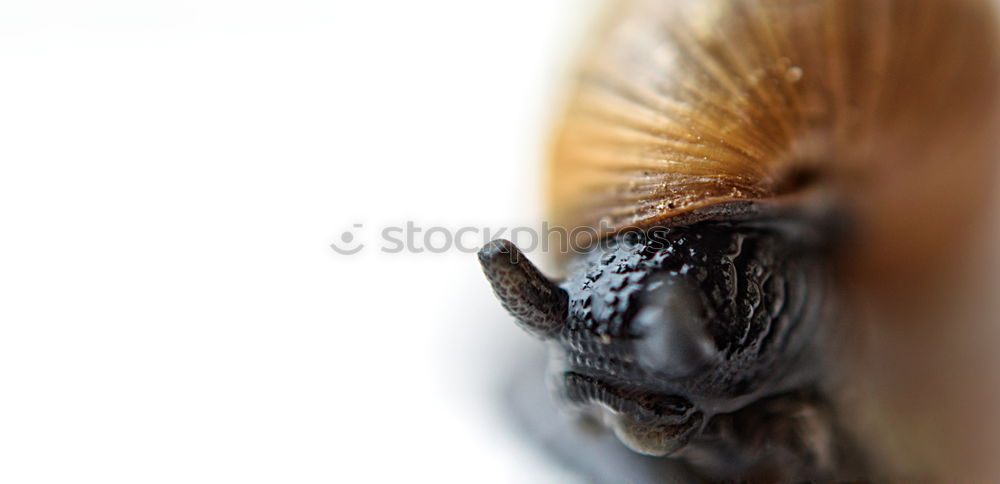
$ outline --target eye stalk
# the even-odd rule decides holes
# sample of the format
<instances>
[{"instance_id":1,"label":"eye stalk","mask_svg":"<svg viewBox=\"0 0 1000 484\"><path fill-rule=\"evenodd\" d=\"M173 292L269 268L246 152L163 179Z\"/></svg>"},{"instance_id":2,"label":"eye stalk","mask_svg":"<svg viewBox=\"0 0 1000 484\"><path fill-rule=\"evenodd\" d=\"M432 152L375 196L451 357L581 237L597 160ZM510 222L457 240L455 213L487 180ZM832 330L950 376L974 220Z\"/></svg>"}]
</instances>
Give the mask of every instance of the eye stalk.
<instances>
[{"instance_id":1,"label":"eye stalk","mask_svg":"<svg viewBox=\"0 0 1000 484\"><path fill-rule=\"evenodd\" d=\"M703 302L692 283L679 276L662 275L648 284L640 298L641 307L632 321L633 327L639 335L633 346L637 360L642 367L656 375L668 378L679 378L691 376L708 367L719 355L708 328L708 321Z\"/></svg>"},{"instance_id":2,"label":"eye stalk","mask_svg":"<svg viewBox=\"0 0 1000 484\"><path fill-rule=\"evenodd\" d=\"M524 330L542 339L554 337L564 325L568 314L568 293L542 274L511 241L500 239L491 242L482 248L478 255L483 270L492 287L495 294L505 308Z\"/></svg>"}]
</instances>

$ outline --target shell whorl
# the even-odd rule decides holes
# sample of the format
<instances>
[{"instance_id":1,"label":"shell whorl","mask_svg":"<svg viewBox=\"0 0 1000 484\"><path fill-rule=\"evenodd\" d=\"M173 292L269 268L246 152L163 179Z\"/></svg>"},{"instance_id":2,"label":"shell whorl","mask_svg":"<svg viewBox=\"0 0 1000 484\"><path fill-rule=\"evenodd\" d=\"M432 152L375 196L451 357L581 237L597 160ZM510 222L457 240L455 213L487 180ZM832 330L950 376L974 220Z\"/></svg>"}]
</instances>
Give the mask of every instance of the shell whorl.
<instances>
[{"instance_id":1,"label":"shell whorl","mask_svg":"<svg viewBox=\"0 0 1000 484\"><path fill-rule=\"evenodd\" d=\"M939 202L961 185L976 194L989 190L972 187L991 161L996 135L996 102L1000 72L996 47L995 13L987 1L967 0L705 0L631 0L616 4L583 56L567 108L553 145L549 177L551 220L564 227L603 226L618 229L716 216L725 205L758 206L817 184L856 205L865 206L871 223L890 221L913 204L915 190L931 209L962 209L961 202Z\"/></svg>"}]
</instances>

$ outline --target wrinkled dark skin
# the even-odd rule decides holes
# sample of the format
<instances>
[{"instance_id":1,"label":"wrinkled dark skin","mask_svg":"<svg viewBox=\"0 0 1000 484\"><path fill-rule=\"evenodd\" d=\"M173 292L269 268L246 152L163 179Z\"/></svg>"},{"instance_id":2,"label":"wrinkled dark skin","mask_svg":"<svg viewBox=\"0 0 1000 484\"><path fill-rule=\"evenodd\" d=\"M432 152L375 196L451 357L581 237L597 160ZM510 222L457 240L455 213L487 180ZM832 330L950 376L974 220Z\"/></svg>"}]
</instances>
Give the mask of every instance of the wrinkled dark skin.
<instances>
[{"instance_id":1,"label":"wrinkled dark skin","mask_svg":"<svg viewBox=\"0 0 1000 484\"><path fill-rule=\"evenodd\" d=\"M522 327L548 342L550 386L567 409L610 428L625 445L642 454L683 457L709 477L741 477L779 479L830 477L848 465L846 451L822 391L834 306L826 250L800 233L762 224L701 223L696 225L622 234L574 258L568 265L569 278L557 284L544 278L511 243L499 240L484 248L479 257L497 295Z\"/></svg>"}]
</instances>

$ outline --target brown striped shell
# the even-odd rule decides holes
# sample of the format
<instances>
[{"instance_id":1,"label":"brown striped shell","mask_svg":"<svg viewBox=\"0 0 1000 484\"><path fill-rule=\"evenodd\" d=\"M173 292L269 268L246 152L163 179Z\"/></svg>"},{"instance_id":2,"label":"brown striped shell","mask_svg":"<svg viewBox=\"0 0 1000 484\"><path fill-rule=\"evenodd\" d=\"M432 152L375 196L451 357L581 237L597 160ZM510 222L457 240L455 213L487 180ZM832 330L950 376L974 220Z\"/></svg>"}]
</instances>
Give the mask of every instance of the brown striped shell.
<instances>
[{"instance_id":1,"label":"brown striped shell","mask_svg":"<svg viewBox=\"0 0 1000 484\"><path fill-rule=\"evenodd\" d=\"M701 219L749 216L808 191L828 193L859 212L873 251L895 251L909 256L949 233L988 193L998 132L996 110L1000 75L994 12L988 0L631 0L614 3L595 41L586 49L553 148L548 181L552 222L563 227L625 227L679 224ZM901 243L918 220L921 233Z\"/></svg>"}]
</instances>

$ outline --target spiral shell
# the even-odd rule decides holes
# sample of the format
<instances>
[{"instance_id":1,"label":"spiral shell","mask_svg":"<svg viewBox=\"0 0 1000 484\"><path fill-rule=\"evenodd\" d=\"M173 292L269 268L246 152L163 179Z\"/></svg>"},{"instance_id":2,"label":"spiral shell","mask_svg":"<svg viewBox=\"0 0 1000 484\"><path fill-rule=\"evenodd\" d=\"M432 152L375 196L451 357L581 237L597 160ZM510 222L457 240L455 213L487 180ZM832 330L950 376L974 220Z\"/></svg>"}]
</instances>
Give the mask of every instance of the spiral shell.
<instances>
[{"instance_id":1,"label":"spiral shell","mask_svg":"<svg viewBox=\"0 0 1000 484\"><path fill-rule=\"evenodd\" d=\"M689 223L696 220L750 217L821 192L857 212L872 251L879 252L883 263L892 262L885 252L900 253L905 260L948 235L989 191L997 134L998 61L995 15L989 2L974 0L707 0L635 0L615 3L598 35L582 57L579 73L554 143L549 176L551 218L558 225L620 228ZM919 220L919 234L911 228Z\"/></svg>"}]
</instances>

